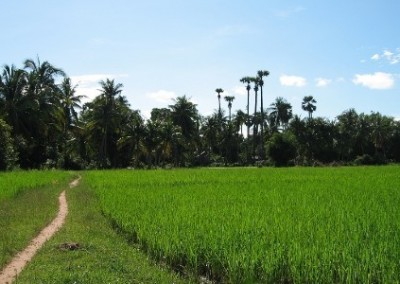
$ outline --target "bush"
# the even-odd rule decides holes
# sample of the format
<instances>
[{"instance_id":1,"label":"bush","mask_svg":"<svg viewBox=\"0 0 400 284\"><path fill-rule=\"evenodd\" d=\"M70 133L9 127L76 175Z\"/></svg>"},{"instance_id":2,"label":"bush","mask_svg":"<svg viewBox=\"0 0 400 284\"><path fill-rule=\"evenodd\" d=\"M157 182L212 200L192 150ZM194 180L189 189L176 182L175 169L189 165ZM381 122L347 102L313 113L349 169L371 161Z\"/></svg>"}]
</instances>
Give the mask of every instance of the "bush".
<instances>
[{"instance_id":1,"label":"bush","mask_svg":"<svg viewBox=\"0 0 400 284\"><path fill-rule=\"evenodd\" d=\"M268 141L267 146L267 153L275 166L288 166L290 161L295 158L296 150L295 144L293 140L291 135L286 133L285 134L281 133L274 133L270 140Z\"/></svg>"},{"instance_id":2,"label":"bush","mask_svg":"<svg viewBox=\"0 0 400 284\"><path fill-rule=\"evenodd\" d=\"M14 141L11 135L11 128L4 120L0 119L0 170L5 171L5 170L9 170L15 167L16 166L17 158L17 154L14 147Z\"/></svg>"}]
</instances>

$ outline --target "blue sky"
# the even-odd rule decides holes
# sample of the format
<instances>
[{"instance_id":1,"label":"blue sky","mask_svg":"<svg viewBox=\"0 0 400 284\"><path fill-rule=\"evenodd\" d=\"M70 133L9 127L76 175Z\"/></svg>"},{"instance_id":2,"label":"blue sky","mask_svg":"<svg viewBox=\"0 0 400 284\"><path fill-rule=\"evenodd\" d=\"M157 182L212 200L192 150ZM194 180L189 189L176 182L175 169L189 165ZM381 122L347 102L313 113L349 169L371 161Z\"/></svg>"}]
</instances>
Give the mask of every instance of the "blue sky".
<instances>
[{"instance_id":1,"label":"blue sky","mask_svg":"<svg viewBox=\"0 0 400 284\"><path fill-rule=\"evenodd\" d=\"M20 68L25 59L37 57L63 69L78 85L78 92L92 98L97 94L100 80L110 78L124 85L123 93L128 99L133 109L139 109L147 117L153 107L167 107L175 96L187 95L197 105L201 114L209 115L219 106L214 89L223 88L225 94L234 95L233 110L246 109L246 97L244 87L239 81L243 76L254 76L258 70L269 70L270 76L265 79L265 106L269 105L280 95L292 104L294 113L303 117L307 115L301 108L302 97L312 94L317 101L316 115L332 119L348 108L354 108L359 112L377 111L400 119L400 22L399 18L400 0L363 1L357 0L316 1L216 0L191 0L103 1L82 0L56 1L23 0L18 1L2 1L1 17L2 27L0 64L14 64Z\"/></svg>"}]
</instances>

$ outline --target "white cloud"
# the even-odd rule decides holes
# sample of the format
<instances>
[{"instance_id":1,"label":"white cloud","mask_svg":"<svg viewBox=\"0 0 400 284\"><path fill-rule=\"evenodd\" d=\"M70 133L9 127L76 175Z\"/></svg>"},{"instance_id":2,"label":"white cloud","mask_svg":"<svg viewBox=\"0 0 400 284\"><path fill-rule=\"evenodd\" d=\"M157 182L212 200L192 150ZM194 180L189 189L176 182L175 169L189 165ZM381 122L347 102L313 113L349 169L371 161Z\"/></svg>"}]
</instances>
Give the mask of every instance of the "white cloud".
<instances>
[{"instance_id":1,"label":"white cloud","mask_svg":"<svg viewBox=\"0 0 400 284\"><path fill-rule=\"evenodd\" d=\"M128 77L128 74L85 74L87 75L70 76L73 85L77 85L76 92L77 95L82 95L86 98L82 99L82 103L89 102L93 100L100 93L99 89L101 88L99 83L101 80L121 78L122 77Z\"/></svg>"},{"instance_id":2,"label":"white cloud","mask_svg":"<svg viewBox=\"0 0 400 284\"><path fill-rule=\"evenodd\" d=\"M245 86L237 86L232 89L232 93L235 95L242 96L247 96L247 91Z\"/></svg>"},{"instance_id":3,"label":"white cloud","mask_svg":"<svg viewBox=\"0 0 400 284\"><path fill-rule=\"evenodd\" d=\"M375 54L370 58L373 60L378 60L382 57L378 54Z\"/></svg>"},{"instance_id":4,"label":"white cloud","mask_svg":"<svg viewBox=\"0 0 400 284\"><path fill-rule=\"evenodd\" d=\"M302 87L306 85L307 83L305 78L299 76L295 76L283 75L281 76L280 77L280 81L281 85L285 86Z\"/></svg>"},{"instance_id":5,"label":"white cloud","mask_svg":"<svg viewBox=\"0 0 400 284\"><path fill-rule=\"evenodd\" d=\"M175 92L163 90L158 90L158 91L147 93L146 96L147 97L154 100L155 101L161 103L171 103L172 99L176 98L177 96L175 93Z\"/></svg>"},{"instance_id":6,"label":"white cloud","mask_svg":"<svg viewBox=\"0 0 400 284\"><path fill-rule=\"evenodd\" d=\"M371 58L372 60L377 61L382 60L386 60L390 64L392 65L400 63L400 48L398 48L394 51L392 51L388 49L382 50L384 51L380 54L374 54Z\"/></svg>"},{"instance_id":7,"label":"white cloud","mask_svg":"<svg viewBox=\"0 0 400 284\"><path fill-rule=\"evenodd\" d=\"M331 79L323 78L316 78L316 86L319 87L325 87L329 85L332 81Z\"/></svg>"},{"instance_id":8,"label":"white cloud","mask_svg":"<svg viewBox=\"0 0 400 284\"><path fill-rule=\"evenodd\" d=\"M357 85L361 85L368 88L373 89L378 89L382 90L387 89L391 89L394 85L395 80L393 75L388 73L378 72L373 73L375 74L356 74L353 80L353 83Z\"/></svg>"}]
</instances>

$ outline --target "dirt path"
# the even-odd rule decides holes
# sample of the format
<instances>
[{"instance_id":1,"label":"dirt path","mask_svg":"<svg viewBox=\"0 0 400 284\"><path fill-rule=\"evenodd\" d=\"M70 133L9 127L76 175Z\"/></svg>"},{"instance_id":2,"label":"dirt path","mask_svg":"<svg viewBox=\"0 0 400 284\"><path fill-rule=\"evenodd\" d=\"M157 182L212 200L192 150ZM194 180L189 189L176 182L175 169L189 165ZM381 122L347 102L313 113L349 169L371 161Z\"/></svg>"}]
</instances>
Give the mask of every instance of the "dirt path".
<instances>
[{"instance_id":1,"label":"dirt path","mask_svg":"<svg viewBox=\"0 0 400 284\"><path fill-rule=\"evenodd\" d=\"M22 251L17 254L11 261L0 273L0 284L12 283L30 260L31 260L38 250L43 246L45 242L49 239L61 228L65 221L66 217L68 213L68 208L65 191L63 191L59 197L59 210L57 215L55 219L46 227L41 231L37 237L32 240L28 246ZM79 182L80 178L78 178L70 183L69 186L71 188L77 186Z\"/></svg>"}]
</instances>

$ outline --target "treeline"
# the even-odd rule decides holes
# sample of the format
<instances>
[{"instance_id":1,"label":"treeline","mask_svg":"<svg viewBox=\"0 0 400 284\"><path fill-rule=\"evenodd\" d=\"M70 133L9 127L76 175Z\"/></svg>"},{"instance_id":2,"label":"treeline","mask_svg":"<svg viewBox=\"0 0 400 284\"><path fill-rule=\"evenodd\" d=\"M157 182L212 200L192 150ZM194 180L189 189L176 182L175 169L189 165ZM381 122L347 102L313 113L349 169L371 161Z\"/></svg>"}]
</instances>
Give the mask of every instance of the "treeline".
<instances>
[{"instance_id":1,"label":"treeline","mask_svg":"<svg viewBox=\"0 0 400 284\"><path fill-rule=\"evenodd\" d=\"M200 116L196 106L186 96L178 97L167 108L153 108L150 119L144 119L139 110L132 109L122 91L123 86L110 79L100 82L100 94L92 101L81 105L82 96L76 95L76 88L64 72L46 61L27 59L22 68L6 64L2 69L0 77L0 170L18 168L28 169L39 168L87 169L94 168L140 168L238 165L273 165L278 166L332 164L379 164L400 161L400 122L379 113L359 114L353 109L346 110L331 121L321 117L313 117L317 101L311 96L304 97L302 107L308 114L306 119L292 114L292 106L283 98L278 98L265 109L263 94L264 78L269 75L269 71L259 71L255 77L245 77L240 80L246 86L248 98L245 111L239 110L232 114L233 96L225 96L229 115L225 115L221 101L223 89L217 88L218 108L211 116Z\"/></svg>"}]
</instances>

